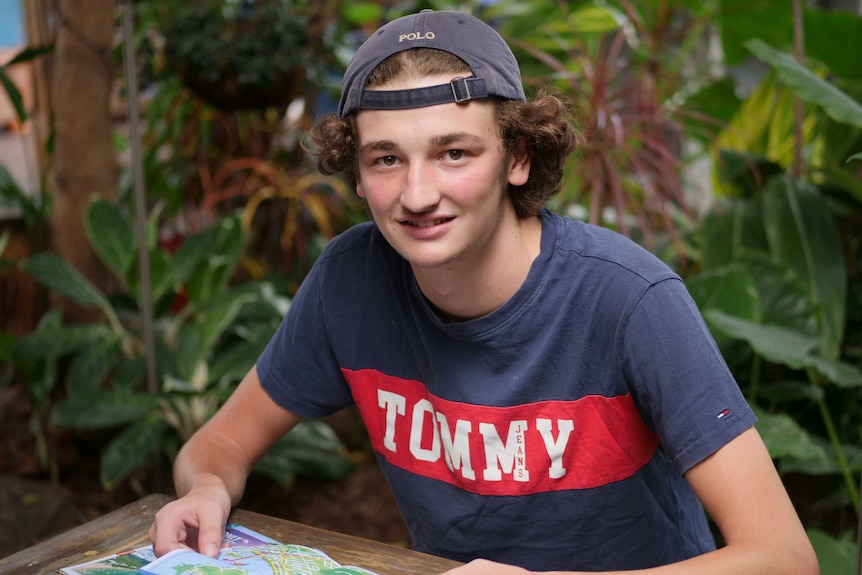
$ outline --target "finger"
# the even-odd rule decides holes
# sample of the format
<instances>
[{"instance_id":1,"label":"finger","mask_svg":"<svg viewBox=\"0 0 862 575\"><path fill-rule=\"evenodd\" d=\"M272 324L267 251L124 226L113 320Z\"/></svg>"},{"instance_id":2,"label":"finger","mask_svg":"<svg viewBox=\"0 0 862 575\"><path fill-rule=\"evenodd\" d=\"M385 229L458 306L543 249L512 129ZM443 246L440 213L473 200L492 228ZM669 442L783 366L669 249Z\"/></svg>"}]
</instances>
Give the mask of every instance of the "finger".
<instances>
[{"instance_id":1,"label":"finger","mask_svg":"<svg viewBox=\"0 0 862 575\"><path fill-rule=\"evenodd\" d=\"M223 543L226 521L226 517L218 513L209 513L201 516L197 536L198 549L200 553L212 557L216 557L222 547Z\"/></svg>"}]
</instances>

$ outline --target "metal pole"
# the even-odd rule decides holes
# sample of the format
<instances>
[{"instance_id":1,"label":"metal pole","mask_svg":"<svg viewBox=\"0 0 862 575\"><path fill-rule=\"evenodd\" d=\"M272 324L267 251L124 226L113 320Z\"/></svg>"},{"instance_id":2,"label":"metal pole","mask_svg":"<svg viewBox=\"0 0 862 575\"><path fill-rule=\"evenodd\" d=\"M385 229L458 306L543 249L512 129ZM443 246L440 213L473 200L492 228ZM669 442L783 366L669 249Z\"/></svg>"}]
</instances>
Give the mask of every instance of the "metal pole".
<instances>
[{"instance_id":1,"label":"metal pole","mask_svg":"<svg viewBox=\"0 0 862 575\"><path fill-rule=\"evenodd\" d=\"M159 390L157 386L150 269L149 265L146 224L147 219L141 150L139 132L139 114L137 77L134 53L133 4L132 0L121 0L123 11L123 34L124 70L126 82L130 149L130 155L135 205L135 216L134 220L138 249L141 302L140 309L146 356L147 386L149 393L155 395ZM153 488L157 491L162 490L161 471L161 463L156 454L154 461L155 470Z\"/></svg>"},{"instance_id":2,"label":"metal pole","mask_svg":"<svg viewBox=\"0 0 862 575\"><path fill-rule=\"evenodd\" d=\"M123 0L124 48L124 69L126 81L131 164L135 205L135 217L134 221L138 246L141 295L140 310L145 342L147 373L147 386L150 393L154 394L158 392L156 379L155 352L152 313L152 294L148 254L146 222L147 218L140 141L137 75L134 54L133 11L132 0Z\"/></svg>"}]
</instances>

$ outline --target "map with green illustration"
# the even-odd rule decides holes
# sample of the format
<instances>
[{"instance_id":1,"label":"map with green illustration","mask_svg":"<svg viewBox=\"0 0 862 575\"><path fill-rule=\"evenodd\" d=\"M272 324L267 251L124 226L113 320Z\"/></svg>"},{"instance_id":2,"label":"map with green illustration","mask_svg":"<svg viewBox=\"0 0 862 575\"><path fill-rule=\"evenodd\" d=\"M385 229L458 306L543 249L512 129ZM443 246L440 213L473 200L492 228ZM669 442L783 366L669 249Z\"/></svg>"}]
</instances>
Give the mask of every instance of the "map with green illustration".
<instances>
[{"instance_id":1,"label":"map with green illustration","mask_svg":"<svg viewBox=\"0 0 862 575\"><path fill-rule=\"evenodd\" d=\"M187 549L178 549L156 559L151 546L135 549L60 570L65 575L281 575L377 575L373 572L357 567L340 565L321 550L300 545L282 544L264 535L234 523L227 526L223 542L228 546L222 549L217 558L211 558Z\"/></svg>"},{"instance_id":2,"label":"map with green illustration","mask_svg":"<svg viewBox=\"0 0 862 575\"><path fill-rule=\"evenodd\" d=\"M142 573L153 575L358 575L374 575L372 572L354 567L343 567L320 550L298 545L269 544L260 546L229 548L223 550L217 559L210 558L188 550L177 550L166 555L140 569Z\"/></svg>"}]
</instances>

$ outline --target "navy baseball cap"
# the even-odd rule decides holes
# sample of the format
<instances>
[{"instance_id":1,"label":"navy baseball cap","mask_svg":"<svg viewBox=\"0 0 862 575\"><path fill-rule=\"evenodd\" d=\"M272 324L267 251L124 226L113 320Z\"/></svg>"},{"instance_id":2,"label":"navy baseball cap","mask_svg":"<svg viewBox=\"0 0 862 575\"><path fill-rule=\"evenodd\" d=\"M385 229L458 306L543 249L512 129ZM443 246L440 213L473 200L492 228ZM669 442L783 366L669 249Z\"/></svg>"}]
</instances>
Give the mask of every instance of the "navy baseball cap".
<instances>
[{"instance_id":1,"label":"navy baseball cap","mask_svg":"<svg viewBox=\"0 0 862 575\"><path fill-rule=\"evenodd\" d=\"M474 16L460 12L424 10L418 13L402 17L385 24L361 45L348 66L342 82L342 93L337 113L342 119L360 109L397 109L414 108L454 102L461 103L474 99L495 96L515 100L526 100L518 63L510 48L496 30ZM464 60L473 73L470 77L457 78L446 84L422 88L402 90L367 90L366 85L369 75L386 58L396 53L413 48L433 48L448 52Z\"/></svg>"}]
</instances>

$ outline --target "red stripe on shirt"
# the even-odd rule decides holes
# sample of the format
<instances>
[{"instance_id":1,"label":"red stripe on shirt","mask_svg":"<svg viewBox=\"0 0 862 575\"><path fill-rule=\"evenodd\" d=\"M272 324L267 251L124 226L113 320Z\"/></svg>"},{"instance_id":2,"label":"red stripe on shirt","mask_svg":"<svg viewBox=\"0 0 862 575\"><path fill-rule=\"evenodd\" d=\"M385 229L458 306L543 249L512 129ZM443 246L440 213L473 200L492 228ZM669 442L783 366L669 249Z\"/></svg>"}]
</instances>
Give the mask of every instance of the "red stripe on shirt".
<instances>
[{"instance_id":1,"label":"red stripe on shirt","mask_svg":"<svg viewBox=\"0 0 862 575\"><path fill-rule=\"evenodd\" d=\"M642 421L630 394L608 397L593 395L570 401L544 401L509 407L492 407L449 401L430 394L423 382L390 376L371 369L355 370L343 369L367 428L374 449L393 465L413 473L449 483L471 492L486 495L520 495L560 490L593 488L627 478L648 462L659 445L658 438Z\"/></svg>"}]
</instances>

